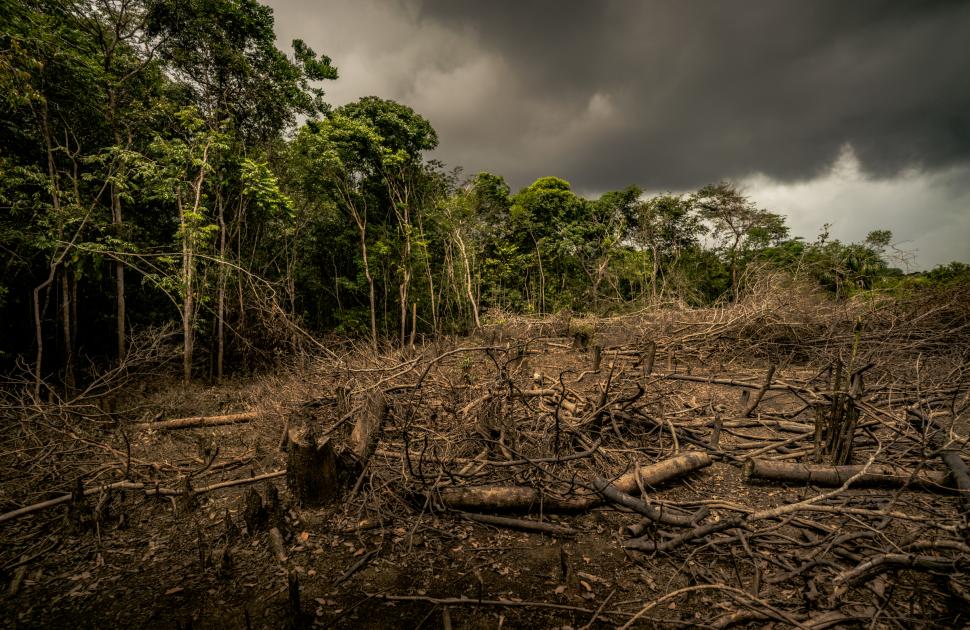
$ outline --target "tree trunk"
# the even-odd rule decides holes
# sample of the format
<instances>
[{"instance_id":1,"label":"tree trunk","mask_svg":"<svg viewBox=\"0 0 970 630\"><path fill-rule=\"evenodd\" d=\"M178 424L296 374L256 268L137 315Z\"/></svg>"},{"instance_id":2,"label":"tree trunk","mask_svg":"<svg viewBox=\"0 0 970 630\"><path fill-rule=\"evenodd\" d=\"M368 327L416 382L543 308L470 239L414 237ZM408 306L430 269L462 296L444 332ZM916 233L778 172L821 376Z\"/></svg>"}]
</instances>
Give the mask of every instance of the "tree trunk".
<instances>
[{"instance_id":1,"label":"tree trunk","mask_svg":"<svg viewBox=\"0 0 970 630\"><path fill-rule=\"evenodd\" d=\"M192 248L192 237L181 202L179 202L179 209L182 234L182 271L184 291L182 310L183 340L183 381L187 386L191 381L193 354L193 333L192 329L194 304L194 282Z\"/></svg>"},{"instance_id":2,"label":"tree trunk","mask_svg":"<svg viewBox=\"0 0 970 630\"><path fill-rule=\"evenodd\" d=\"M783 462L771 460L750 459L744 464L743 473L745 477L832 487L839 487L847 480L864 469L864 465L853 465L831 466ZM946 473L925 470L917 471L896 466L873 464L855 481L854 485L902 487L906 486L916 488L937 490L947 487L948 477Z\"/></svg>"},{"instance_id":3,"label":"tree trunk","mask_svg":"<svg viewBox=\"0 0 970 630\"><path fill-rule=\"evenodd\" d=\"M226 225L224 215L224 203L220 193L216 200L218 211L218 219L220 238L218 277L218 283L216 335L217 339L216 372L216 381L221 383L224 373L224 347L225 343L224 326L226 287L226 259L227 244Z\"/></svg>"},{"instance_id":4,"label":"tree trunk","mask_svg":"<svg viewBox=\"0 0 970 630\"><path fill-rule=\"evenodd\" d=\"M462 257L465 274L467 296L471 305L476 331L481 329L478 305L474 295L472 279L469 259L464 242L459 230L456 229L454 233L455 239Z\"/></svg>"},{"instance_id":5,"label":"tree trunk","mask_svg":"<svg viewBox=\"0 0 970 630\"><path fill-rule=\"evenodd\" d=\"M359 238L365 277L368 283L370 314L371 342L375 350L378 342L376 319L376 297L374 280L370 270L369 263L366 240L366 221L357 211L352 205L351 208L351 214L358 228Z\"/></svg>"},{"instance_id":6,"label":"tree trunk","mask_svg":"<svg viewBox=\"0 0 970 630\"><path fill-rule=\"evenodd\" d=\"M288 435L287 487L299 504L303 506L321 504L331 501L338 495L337 458L329 438L319 443L312 434L301 434L295 429L291 429Z\"/></svg>"},{"instance_id":7,"label":"tree trunk","mask_svg":"<svg viewBox=\"0 0 970 630\"><path fill-rule=\"evenodd\" d=\"M65 384L69 394L75 390L74 360L71 309L71 297L69 283L68 270L64 267L61 274L62 310L62 326L64 346L65 376Z\"/></svg>"}]
</instances>

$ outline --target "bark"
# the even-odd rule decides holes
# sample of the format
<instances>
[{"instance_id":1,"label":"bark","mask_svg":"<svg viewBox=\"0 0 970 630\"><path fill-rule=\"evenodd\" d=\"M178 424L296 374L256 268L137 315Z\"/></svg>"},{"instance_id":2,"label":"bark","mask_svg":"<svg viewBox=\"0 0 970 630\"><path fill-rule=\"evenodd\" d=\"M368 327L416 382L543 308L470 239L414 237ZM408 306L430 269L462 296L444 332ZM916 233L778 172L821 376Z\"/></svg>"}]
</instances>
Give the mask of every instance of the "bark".
<instances>
[{"instance_id":1,"label":"bark","mask_svg":"<svg viewBox=\"0 0 970 630\"><path fill-rule=\"evenodd\" d=\"M532 512L581 512L603 504L602 497L592 493L564 498L543 494L539 489L523 486L472 486L459 488L451 487L442 489L435 495L444 506L455 509L474 511L486 509L495 511L527 513ZM711 464L711 457L705 453L691 452L651 465L639 468L640 480L645 487L655 486ZM618 478L607 485L610 490L629 495L640 493L635 471ZM604 486L600 484L600 493Z\"/></svg>"},{"instance_id":2,"label":"bark","mask_svg":"<svg viewBox=\"0 0 970 630\"><path fill-rule=\"evenodd\" d=\"M328 438L319 443L312 434L301 434L292 428L289 435L287 470L287 486L295 500L301 505L313 505L326 503L334 499L338 494L337 459L333 446Z\"/></svg>"},{"instance_id":3,"label":"bark","mask_svg":"<svg viewBox=\"0 0 970 630\"><path fill-rule=\"evenodd\" d=\"M646 378L652 374L654 367L657 347L654 341L647 342L647 344L643 352L642 359L642 364L643 374Z\"/></svg>"},{"instance_id":4,"label":"bark","mask_svg":"<svg viewBox=\"0 0 970 630\"><path fill-rule=\"evenodd\" d=\"M64 268L61 275L62 309L62 327L64 347L65 373L65 384L68 392L73 392L75 386L74 363L73 340L71 329L72 328L71 307L71 298L69 284L68 270Z\"/></svg>"},{"instance_id":5,"label":"bark","mask_svg":"<svg viewBox=\"0 0 970 630\"><path fill-rule=\"evenodd\" d=\"M639 488L637 482L637 477L639 473L640 480L647 489L711 465L712 459L707 453L692 451L650 465L641 467L614 480L612 486L627 494L639 493Z\"/></svg>"},{"instance_id":6,"label":"bark","mask_svg":"<svg viewBox=\"0 0 970 630\"><path fill-rule=\"evenodd\" d=\"M547 495L538 489L524 486L473 486L444 488L434 495L443 506L454 509L471 511L484 509L489 511L522 513L541 512L580 512L588 510L599 503L598 497L592 496L563 498Z\"/></svg>"},{"instance_id":7,"label":"bark","mask_svg":"<svg viewBox=\"0 0 970 630\"><path fill-rule=\"evenodd\" d=\"M580 532L572 528L556 524L520 519L481 514L473 513L462 513L461 516L470 520L490 525L525 531L530 531L550 534L556 536L574 536Z\"/></svg>"},{"instance_id":8,"label":"bark","mask_svg":"<svg viewBox=\"0 0 970 630\"><path fill-rule=\"evenodd\" d=\"M749 417L755 410L760 403L766 392L770 389L773 376L776 369L776 364L771 364L768 369L763 385L757 391L747 404L742 415L745 417Z\"/></svg>"},{"instance_id":9,"label":"bark","mask_svg":"<svg viewBox=\"0 0 970 630\"><path fill-rule=\"evenodd\" d=\"M192 247L192 236L189 232L189 228L186 222L184 209L179 199L179 207L182 236L182 265L184 289L184 295L182 307L183 342L183 382L187 385L191 380L193 356L193 333L192 329L194 305L194 283Z\"/></svg>"},{"instance_id":10,"label":"bark","mask_svg":"<svg viewBox=\"0 0 970 630\"><path fill-rule=\"evenodd\" d=\"M134 426L140 428L148 428L158 430L163 430L217 426L247 422L259 417L259 413L254 411L233 414L214 416L204 416L190 417L153 422L147 422L135 423Z\"/></svg>"},{"instance_id":11,"label":"bark","mask_svg":"<svg viewBox=\"0 0 970 630\"><path fill-rule=\"evenodd\" d=\"M472 309L473 317L475 325L475 330L481 329L478 305L474 295L472 279L471 274L470 263L465 244L459 230L454 230L454 236L459 249L463 262L467 296Z\"/></svg>"},{"instance_id":12,"label":"bark","mask_svg":"<svg viewBox=\"0 0 970 630\"><path fill-rule=\"evenodd\" d=\"M221 382L224 374L224 351L225 341L224 326L226 291L226 274L225 262L227 247L227 240L224 204L221 194L217 196L218 219L220 239L219 250L220 263L218 267L217 328L216 336L217 340L216 375L217 382Z\"/></svg>"},{"instance_id":13,"label":"bark","mask_svg":"<svg viewBox=\"0 0 970 630\"><path fill-rule=\"evenodd\" d=\"M283 537L279 529L275 527L270 528L268 537L271 550L278 562L285 563L287 558Z\"/></svg>"},{"instance_id":14,"label":"bark","mask_svg":"<svg viewBox=\"0 0 970 630\"><path fill-rule=\"evenodd\" d=\"M930 442L933 448L940 451L940 457L950 470L954 482L962 498L962 510L964 514L970 514L970 471L961 456L959 450L954 449L945 443L939 431L930 436ZM932 426L944 432L948 431L945 427L941 426L931 418L918 409L911 408L906 410L909 416L920 428L924 430Z\"/></svg>"},{"instance_id":15,"label":"bark","mask_svg":"<svg viewBox=\"0 0 970 630\"><path fill-rule=\"evenodd\" d=\"M839 487L849 479L863 470L864 465L829 466L825 465L792 463L771 460L749 459L744 466L743 472L745 477L832 487ZM949 479L947 474L934 471L918 471L890 465L870 465L866 473L857 479L853 485L859 486L868 485L899 487L938 490L947 487Z\"/></svg>"},{"instance_id":16,"label":"bark","mask_svg":"<svg viewBox=\"0 0 970 630\"><path fill-rule=\"evenodd\" d=\"M694 517L680 514L673 514L665 512L663 508L650 505L631 495L620 491L606 480L598 478L593 481L593 488L610 502L630 509L646 517L652 521L669 525L685 527L691 526L694 521Z\"/></svg>"},{"instance_id":17,"label":"bark","mask_svg":"<svg viewBox=\"0 0 970 630\"><path fill-rule=\"evenodd\" d=\"M351 433L351 440L353 451L359 462L364 466L376 450L379 435L388 409L387 401L382 394L374 394L368 400Z\"/></svg>"},{"instance_id":18,"label":"bark","mask_svg":"<svg viewBox=\"0 0 970 630\"><path fill-rule=\"evenodd\" d=\"M949 558L930 556L924 556L907 553L885 553L870 557L851 569L844 571L835 577L834 581L838 586L837 592L844 591L846 587L859 582L868 580L879 574L898 569L912 569L924 571L941 571L949 573L964 568L969 564L966 558Z\"/></svg>"},{"instance_id":19,"label":"bark","mask_svg":"<svg viewBox=\"0 0 970 630\"><path fill-rule=\"evenodd\" d=\"M368 283L368 290L370 313L371 343L376 350L377 346L376 301L375 283L370 268L366 240L366 220L361 217L354 208L351 212L358 228L359 238L365 277Z\"/></svg>"}]
</instances>

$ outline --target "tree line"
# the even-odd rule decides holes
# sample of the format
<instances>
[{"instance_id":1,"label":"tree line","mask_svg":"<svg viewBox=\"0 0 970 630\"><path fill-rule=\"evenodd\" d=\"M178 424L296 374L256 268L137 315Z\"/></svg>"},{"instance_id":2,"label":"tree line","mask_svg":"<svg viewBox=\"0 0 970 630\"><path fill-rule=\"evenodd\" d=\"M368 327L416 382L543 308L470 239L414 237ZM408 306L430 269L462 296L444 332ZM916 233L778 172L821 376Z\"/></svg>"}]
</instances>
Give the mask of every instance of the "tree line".
<instances>
[{"instance_id":1,"label":"tree line","mask_svg":"<svg viewBox=\"0 0 970 630\"><path fill-rule=\"evenodd\" d=\"M48 381L72 390L92 366L124 361L139 334L166 329L177 339L183 379L219 379L300 347L313 335L332 332L378 344L408 345L417 336L462 333L480 327L488 310L543 314L563 310L606 312L637 302L674 298L692 305L739 299L753 269L770 266L808 277L838 297L899 282L903 274L886 262L892 234L876 230L863 243L842 243L823 232L814 242L791 236L783 216L760 208L731 183L712 184L692 193L648 196L635 185L587 200L557 177L543 177L515 193L500 175L481 173L468 177L426 156L439 142L431 122L403 104L370 96L333 109L318 86L338 76L332 61L296 39L289 54L276 48L271 9L252 0L0 0L5 31L0 35L0 209L0 368L33 374L37 394ZM968 272L956 263L926 276L937 283Z\"/></svg>"}]
</instances>

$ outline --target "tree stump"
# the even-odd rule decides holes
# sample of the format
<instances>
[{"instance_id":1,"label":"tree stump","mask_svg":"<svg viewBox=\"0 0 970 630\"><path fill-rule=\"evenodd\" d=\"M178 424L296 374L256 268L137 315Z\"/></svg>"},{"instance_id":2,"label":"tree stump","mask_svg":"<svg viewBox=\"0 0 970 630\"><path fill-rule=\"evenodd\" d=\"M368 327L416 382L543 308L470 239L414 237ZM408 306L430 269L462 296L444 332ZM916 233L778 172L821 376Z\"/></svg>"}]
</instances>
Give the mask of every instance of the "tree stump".
<instances>
[{"instance_id":1,"label":"tree stump","mask_svg":"<svg viewBox=\"0 0 970 630\"><path fill-rule=\"evenodd\" d=\"M375 393L370 396L364 409L356 422L350 438L353 451L361 466L365 465L376 448L380 431L388 410L387 401L383 394Z\"/></svg>"},{"instance_id":2,"label":"tree stump","mask_svg":"<svg viewBox=\"0 0 970 630\"><path fill-rule=\"evenodd\" d=\"M332 500L338 495L337 458L329 438L319 442L312 433L301 433L292 428L288 434L289 444L286 479L288 489L298 504L302 506L326 503Z\"/></svg>"},{"instance_id":3,"label":"tree stump","mask_svg":"<svg viewBox=\"0 0 970 630\"><path fill-rule=\"evenodd\" d=\"M654 367L657 347L655 341L648 341L641 354L641 359L643 375L644 377L648 377L652 374Z\"/></svg>"},{"instance_id":4,"label":"tree stump","mask_svg":"<svg viewBox=\"0 0 970 630\"><path fill-rule=\"evenodd\" d=\"M266 528L268 520L268 515L263 503L262 498L254 488L249 488L246 493L245 498L245 508L243 514L243 519L246 525L247 532L251 535Z\"/></svg>"}]
</instances>

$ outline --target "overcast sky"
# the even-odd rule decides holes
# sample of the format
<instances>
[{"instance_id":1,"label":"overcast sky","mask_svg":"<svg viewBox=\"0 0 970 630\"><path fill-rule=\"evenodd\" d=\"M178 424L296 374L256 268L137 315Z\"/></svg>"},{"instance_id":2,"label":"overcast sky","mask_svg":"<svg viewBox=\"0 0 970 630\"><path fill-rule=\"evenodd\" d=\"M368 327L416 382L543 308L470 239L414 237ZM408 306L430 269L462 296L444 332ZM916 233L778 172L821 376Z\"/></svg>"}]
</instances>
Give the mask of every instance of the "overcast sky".
<instances>
[{"instance_id":1,"label":"overcast sky","mask_svg":"<svg viewBox=\"0 0 970 630\"><path fill-rule=\"evenodd\" d=\"M891 229L900 248L915 253L916 269L956 260L970 261L970 2L834 0L654 1L344 0L271 0L281 49L297 36L333 59L341 78L326 85L329 102L339 105L369 94L400 101L428 118L439 134L440 146L433 156L470 173L486 170L505 176L515 191L543 175L561 176L588 197L633 183L651 191L687 191L724 178L738 183L763 207L787 215L795 234L813 239L823 224L831 223L833 237L859 241L872 229Z\"/></svg>"}]
</instances>

